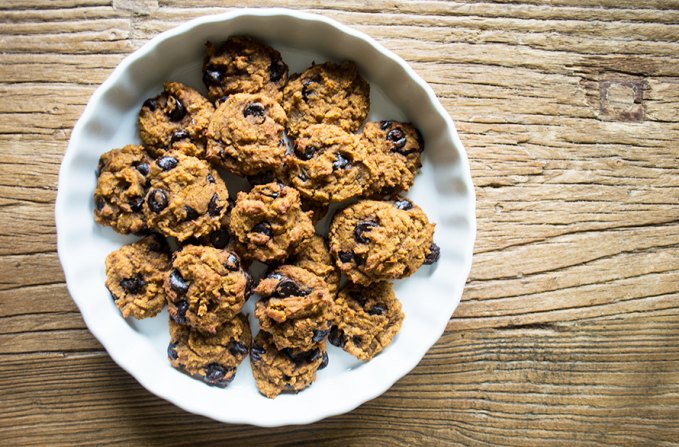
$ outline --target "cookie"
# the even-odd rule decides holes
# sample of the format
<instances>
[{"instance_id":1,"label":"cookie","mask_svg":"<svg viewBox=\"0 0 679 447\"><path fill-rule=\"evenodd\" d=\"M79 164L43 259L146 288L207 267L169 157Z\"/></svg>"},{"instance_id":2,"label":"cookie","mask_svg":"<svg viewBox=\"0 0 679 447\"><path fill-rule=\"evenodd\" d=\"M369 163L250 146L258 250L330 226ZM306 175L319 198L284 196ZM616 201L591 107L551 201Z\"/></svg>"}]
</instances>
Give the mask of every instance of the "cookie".
<instances>
[{"instance_id":1,"label":"cookie","mask_svg":"<svg viewBox=\"0 0 679 447\"><path fill-rule=\"evenodd\" d=\"M170 317L177 323L189 326L206 333L215 333L219 326L239 313L249 295L251 284L250 276L241 266L239 257L235 253L206 246L187 245L174 253L170 272L165 275L164 287L168 300Z\"/></svg>"},{"instance_id":2,"label":"cookie","mask_svg":"<svg viewBox=\"0 0 679 447\"><path fill-rule=\"evenodd\" d=\"M339 286L340 278L339 272L330 253L326 242L322 236L316 234L297 247L297 251L287 262L290 264L303 268L324 280L328 288L331 297L335 298Z\"/></svg>"},{"instance_id":3,"label":"cookie","mask_svg":"<svg viewBox=\"0 0 679 447\"><path fill-rule=\"evenodd\" d=\"M124 317L132 317L139 319L156 316L166 304L166 297L163 284L170 265L169 249L164 238L158 235L150 235L134 243L126 245L110 253L105 260L106 280L105 285L110 292L116 305Z\"/></svg>"},{"instance_id":4,"label":"cookie","mask_svg":"<svg viewBox=\"0 0 679 447\"><path fill-rule=\"evenodd\" d=\"M277 102L263 94L236 94L229 97L219 105L211 120L207 129L207 159L212 163L223 167L234 174L248 176L280 168L286 152L286 147L283 135L286 118L285 112Z\"/></svg>"},{"instance_id":5,"label":"cookie","mask_svg":"<svg viewBox=\"0 0 679 447\"><path fill-rule=\"evenodd\" d=\"M284 392L296 393L309 387L315 380L317 371L326 367L328 363L328 357L325 348L325 342L321 343L307 351L287 348L282 350L277 349L270 335L261 330L254 339L250 355L251 366L258 390L265 396L272 399Z\"/></svg>"},{"instance_id":6,"label":"cookie","mask_svg":"<svg viewBox=\"0 0 679 447\"><path fill-rule=\"evenodd\" d=\"M156 97L147 99L143 104L138 117L138 126L141 139L155 157L159 157L170 151L180 152L191 156L202 157L205 149L205 139L204 135L214 111L214 106L197 91L179 82L166 82L162 93Z\"/></svg>"},{"instance_id":7,"label":"cookie","mask_svg":"<svg viewBox=\"0 0 679 447\"><path fill-rule=\"evenodd\" d=\"M288 67L282 60L280 53L274 49L251 37L245 36L233 36L217 47L210 42L206 42L207 54L203 66L203 81L208 90L208 97L215 102L224 97L239 93L261 93L278 101L282 96L282 89L288 79Z\"/></svg>"},{"instance_id":8,"label":"cookie","mask_svg":"<svg viewBox=\"0 0 679 447\"><path fill-rule=\"evenodd\" d=\"M412 274L424 263L427 256L434 251L433 237L435 224L430 224L424 212L409 199L399 198L393 201L362 200L339 211L334 217L330 226L329 237L330 250L340 270L345 273L351 282L364 285L369 285L375 282L406 277Z\"/></svg>"},{"instance_id":9,"label":"cookie","mask_svg":"<svg viewBox=\"0 0 679 447\"><path fill-rule=\"evenodd\" d=\"M281 261L286 258L293 248L314 234L314 228L309 215L301 210L300 199L297 191L280 183L271 183L256 186L249 192L239 192L230 217L230 229L235 239L236 249L244 258L257 260L263 262Z\"/></svg>"},{"instance_id":10,"label":"cookie","mask_svg":"<svg viewBox=\"0 0 679 447\"><path fill-rule=\"evenodd\" d=\"M171 338L167 350L167 354L172 366L184 371L193 377L213 386L225 387L234 379L238 365L245 359L249 352L252 338L247 318L241 314L237 314L233 319L224 323L212 334L205 334L170 320L169 325Z\"/></svg>"},{"instance_id":11,"label":"cookie","mask_svg":"<svg viewBox=\"0 0 679 447\"><path fill-rule=\"evenodd\" d=\"M180 242L193 236L198 237L209 234L221 227L221 220L227 209L228 192L224 182L217 172L204 161L197 158L172 152L151 163L149 176L150 186L143 205L143 210L147 220L148 226L168 236L176 237Z\"/></svg>"},{"instance_id":12,"label":"cookie","mask_svg":"<svg viewBox=\"0 0 679 447\"><path fill-rule=\"evenodd\" d=\"M370 185L371 179L376 177L377 166L367 152L364 145L359 144L359 136L344 131L336 126L318 124L304 129L294 143L293 151L285 156L288 184L296 188L305 199L311 200L323 205L333 202L340 202L361 196Z\"/></svg>"},{"instance_id":13,"label":"cookie","mask_svg":"<svg viewBox=\"0 0 679 447\"><path fill-rule=\"evenodd\" d=\"M146 219L142 210L142 206L147 189L146 185L151 159L142 146L136 145L127 145L122 148L109 151L101 155L98 166L97 175L97 184L94 194L94 218L97 223L111 227L118 232L125 234L132 233L141 233L147 230Z\"/></svg>"},{"instance_id":14,"label":"cookie","mask_svg":"<svg viewBox=\"0 0 679 447\"><path fill-rule=\"evenodd\" d=\"M421 165L420 155L424 148L424 141L419 131L409 123L402 123L394 121L382 121L365 123L361 137L362 144L366 145L368 151L375 159L376 163L380 168L372 182L369 192L371 196L379 197L409 190Z\"/></svg>"},{"instance_id":15,"label":"cookie","mask_svg":"<svg viewBox=\"0 0 679 447\"><path fill-rule=\"evenodd\" d=\"M345 62L339 65L330 62L321 64L313 65L303 72L299 74L292 75L284 90L283 106L288 117L287 132L293 136L298 135L309 126L315 124L327 124L338 126L348 132L355 132L360 126L367 116L370 104L369 94L370 90L369 84L361 77L355 64L351 62Z\"/></svg>"},{"instance_id":16,"label":"cookie","mask_svg":"<svg viewBox=\"0 0 679 447\"><path fill-rule=\"evenodd\" d=\"M377 282L368 287L353 285L340 291L335 302L335 320L328 339L332 343L361 360L366 361L371 359L389 345L394 337L400 330L404 317L401 304L395 296L391 284L387 282Z\"/></svg>"},{"instance_id":17,"label":"cookie","mask_svg":"<svg viewBox=\"0 0 679 447\"><path fill-rule=\"evenodd\" d=\"M271 334L273 343L280 349L287 348L310 349L322 341L328 334L333 317L332 299L325 282L312 273L300 267L288 265L283 265L278 267L261 280L254 292L262 297L256 304L255 315L259 320L261 330Z\"/></svg>"}]
</instances>

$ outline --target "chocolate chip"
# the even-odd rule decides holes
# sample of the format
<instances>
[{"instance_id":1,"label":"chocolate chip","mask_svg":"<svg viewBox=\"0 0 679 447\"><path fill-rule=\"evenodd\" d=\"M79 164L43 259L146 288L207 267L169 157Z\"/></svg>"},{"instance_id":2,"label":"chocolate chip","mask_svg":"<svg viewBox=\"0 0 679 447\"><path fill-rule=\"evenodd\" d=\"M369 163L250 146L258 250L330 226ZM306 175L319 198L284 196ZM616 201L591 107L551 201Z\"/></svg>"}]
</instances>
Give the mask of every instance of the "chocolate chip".
<instances>
[{"instance_id":1,"label":"chocolate chip","mask_svg":"<svg viewBox=\"0 0 679 447\"><path fill-rule=\"evenodd\" d=\"M215 101L215 105L218 106L222 104L224 102L229 98L229 96L228 94L222 96L216 100Z\"/></svg>"},{"instance_id":2,"label":"chocolate chip","mask_svg":"<svg viewBox=\"0 0 679 447\"><path fill-rule=\"evenodd\" d=\"M157 100L156 102L155 98L150 98L145 101L144 102L142 107L146 107L147 108L151 111L155 111L157 108Z\"/></svg>"},{"instance_id":3,"label":"chocolate chip","mask_svg":"<svg viewBox=\"0 0 679 447\"><path fill-rule=\"evenodd\" d=\"M213 69L206 69L203 75L203 81L206 86L211 86L220 84L222 80L222 74L219 70Z\"/></svg>"},{"instance_id":4,"label":"chocolate chip","mask_svg":"<svg viewBox=\"0 0 679 447\"><path fill-rule=\"evenodd\" d=\"M250 103L244 108L243 113L244 117L253 116L256 124L262 124L266 119L265 113L265 109L263 105L259 103Z\"/></svg>"},{"instance_id":5,"label":"chocolate chip","mask_svg":"<svg viewBox=\"0 0 679 447\"><path fill-rule=\"evenodd\" d=\"M98 195L95 199L95 208L97 211L101 211L104 207L105 206L105 202L103 198L99 196Z\"/></svg>"},{"instance_id":6,"label":"chocolate chip","mask_svg":"<svg viewBox=\"0 0 679 447\"><path fill-rule=\"evenodd\" d=\"M356 225L354 233L355 240L360 243L368 243L370 240L365 237L363 234L370 231L378 225L375 221L361 221Z\"/></svg>"},{"instance_id":7,"label":"chocolate chip","mask_svg":"<svg viewBox=\"0 0 679 447\"><path fill-rule=\"evenodd\" d=\"M356 335L355 334L352 338L352 343L357 346L359 346L362 344L362 340L360 336Z\"/></svg>"},{"instance_id":8,"label":"chocolate chip","mask_svg":"<svg viewBox=\"0 0 679 447\"><path fill-rule=\"evenodd\" d=\"M170 120L176 122L182 120L186 115L186 110L183 104L177 98L173 96L169 96L168 100L168 104L174 103L174 107L167 115L169 116Z\"/></svg>"},{"instance_id":9,"label":"chocolate chip","mask_svg":"<svg viewBox=\"0 0 679 447\"><path fill-rule=\"evenodd\" d=\"M240 266L240 263L238 257L233 253L229 253L226 263L224 264L225 268L226 268L231 271L235 271L239 270Z\"/></svg>"},{"instance_id":10,"label":"chocolate chip","mask_svg":"<svg viewBox=\"0 0 679 447\"><path fill-rule=\"evenodd\" d=\"M166 195L163 190L156 189L150 191L147 197L147 203L151 211L158 213L168 206L168 200Z\"/></svg>"},{"instance_id":11,"label":"chocolate chip","mask_svg":"<svg viewBox=\"0 0 679 447\"><path fill-rule=\"evenodd\" d=\"M144 201L143 197L138 197L134 198L131 198L128 202L132 211L135 212L139 212L142 210L143 202Z\"/></svg>"},{"instance_id":12,"label":"chocolate chip","mask_svg":"<svg viewBox=\"0 0 679 447\"><path fill-rule=\"evenodd\" d=\"M345 169L351 169L351 158L349 155L338 152L335 157L335 159L332 165L334 170Z\"/></svg>"},{"instance_id":13,"label":"chocolate chip","mask_svg":"<svg viewBox=\"0 0 679 447\"><path fill-rule=\"evenodd\" d=\"M380 122L380 129L384 131L386 131L392 124L392 122L387 120L384 120Z\"/></svg>"},{"instance_id":14,"label":"chocolate chip","mask_svg":"<svg viewBox=\"0 0 679 447\"><path fill-rule=\"evenodd\" d=\"M315 344L321 341L329 334L329 330L325 330L316 329L314 330L313 331L313 335L312 340Z\"/></svg>"},{"instance_id":15,"label":"chocolate chip","mask_svg":"<svg viewBox=\"0 0 679 447\"><path fill-rule=\"evenodd\" d=\"M301 289L298 284L289 278L283 277L277 286L273 296L280 298L286 298L292 296L304 296L308 295L311 291Z\"/></svg>"},{"instance_id":16,"label":"chocolate chip","mask_svg":"<svg viewBox=\"0 0 679 447\"><path fill-rule=\"evenodd\" d=\"M329 358L327 353L328 352L324 351L322 357L322 361L319 366L317 370L321 370L328 366L329 361Z\"/></svg>"},{"instance_id":17,"label":"chocolate chip","mask_svg":"<svg viewBox=\"0 0 679 447\"><path fill-rule=\"evenodd\" d=\"M394 202L395 205L397 209L406 211L411 209L413 208L413 204L407 199L399 199Z\"/></svg>"},{"instance_id":18,"label":"chocolate chip","mask_svg":"<svg viewBox=\"0 0 679 447\"><path fill-rule=\"evenodd\" d=\"M215 182L215 180L211 173L208 173L206 179L207 177L207 182L210 184L214 184Z\"/></svg>"},{"instance_id":19,"label":"chocolate chip","mask_svg":"<svg viewBox=\"0 0 679 447\"><path fill-rule=\"evenodd\" d=\"M280 194L283 190L284 186L282 183L278 183L276 189L268 188L270 187L263 188L261 192L263 196L269 197L274 199L278 198Z\"/></svg>"},{"instance_id":20,"label":"chocolate chip","mask_svg":"<svg viewBox=\"0 0 679 447\"><path fill-rule=\"evenodd\" d=\"M309 98L314 92L314 84L318 83L321 79L319 75L315 75L311 78L307 79L303 81L302 88L302 97L305 102L308 102Z\"/></svg>"},{"instance_id":21,"label":"chocolate chip","mask_svg":"<svg viewBox=\"0 0 679 447\"><path fill-rule=\"evenodd\" d=\"M328 338L328 341L333 345L339 347L343 347L346 343L346 336L337 326L333 326L330 331Z\"/></svg>"},{"instance_id":22,"label":"chocolate chip","mask_svg":"<svg viewBox=\"0 0 679 447\"><path fill-rule=\"evenodd\" d=\"M368 310L368 314L371 315L380 315L384 314L386 310L385 309L384 307L379 305L375 305L370 309Z\"/></svg>"},{"instance_id":23,"label":"chocolate chip","mask_svg":"<svg viewBox=\"0 0 679 447\"><path fill-rule=\"evenodd\" d=\"M95 171L95 175L98 179L100 176L101 172L104 167L104 160L100 157L98 161L98 163L97 167Z\"/></svg>"},{"instance_id":24,"label":"chocolate chip","mask_svg":"<svg viewBox=\"0 0 679 447\"><path fill-rule=\"evenodd\" d=\"M236 341L233 341L229 343L229 352L233 355L235 356L248 354L249 350L248 347Z\"/></svg>"},{"instance_id":25,"label":"chocolate chip","mask_svg":"<svg viewBox=\"0 0 679 447\"><path fill-rule=\"evenodd\" d=\"M430 253L426 256L424 261L424 265L430 265L435 263L439 260L440 256L440 248L437 244L433 243L432 243L430 247Z\"/></svg>"},{"instance_id":26,"label":"chocolate chip","mask_svg":"<svg viewBox=\"0 0 679 447\"><path fill-rule=\"evenodd\" d=\"M342 263L347 263L353 261L355 257L353 252L341 251L337 254L339 258Z\"/></svg>"},{"instance_id":27,"label":"chocolate chip","mask_svg":"<svg viewBox=\"0 0 679 447\"><path fill-rule=\"evenodd\" d=\"M407 140L405 134L401 128L397 128L390 130L387 134L386 139L393 143L393 150L402 149L406 144Z\"/></svg>"},{"instance_id":28,"label":"chocolate chip","mask_svg":"<svg viewBox=\"0 0 679 447\"><path fill-rule=\"evenodd\" d=\"M214 193L209 203L208 204L208 215L212 217L220 216L219 215L222 209L218 204L219 199L218 194Z\"/></svg>"},{"instance_id":29,"label":"chocolate chip","mask_svg":"<svg viewBox=\"0 0 679 447\"><path fill-rule=\"evenodd\" d=\"M176 323L181 324L186 324L186 320L185 316L189 306L188 302L184 300L180 300L176 305L176 311L173 319Z\"/></svg>"},{"instance_id":30,"label":"chocolate chip","mask_svg":"<svg viewBox=\"0 0 679 447\"><path fill-rule=\"evenodd\" d=\"M181 129L176 131L172 134L170 141L170 143L175 143L173 142L179 141L183 139L189 138L189 134L185 129Z\"/></svg>"},{"instance_id":31,"label":"chocolate chip","mask_svg":"<svg viewBox=\"0 0 679 447\"><path fill-rule=\"evenodd\" d=\"M281 352L298 367L306 364L311 363L319 359L322 355L318 348L310 349L312 350L297 353L293 353L293 351L289 348L284 348Z\"/></svg>"},{"instance_id":32,"label":"chocolate chip","mask_svg":"<svg viewBox=\"0 0 679 447\"><path fill-rule=\"evenodd\" d=\"M127 293L136 294L142 291L145 287L145 282L141 274L138 274L134 277L130 278L122 279L119 284Z\"/></svg>"},{"instance_id":33,"label":"chocolate chip","mask_svg":"<svg viewBox=\"0 0 679 447\"><path fill-rule=\"evenodd\" d=\"M270 81L275 83L281 80L287 72L287 66L283 62L283 61L279 59L274 59L272 56L269 69L270 73Z\"/></svg>"},{"instance_id":34,"label":"chocolate chip","mask_svg":"<svg viewBox=\"0 0 679 447\"><path fill-rule=\"evenodd\" d=\"M268 222L264 221L257 224L253 227L251 231L255 233L259 233L269 237L270 239L273 235L272 231L271 226Z\"/></svg>"},{"instance_id":35,"label":"chocolate chip","mask_svg":"<svg viewBox=\"0 0 679 447\"><path fill-rule=\"evenodd\" d=\"M174 343L170 342L167 348L167 355L171 360L175 360L179 357L178 356L176 351L177 343Z\"/></svg>"},{"instance_id":36,"label":"chocolate chip","mask_svg":"<svg viewBox=\"0 0 679 447\"><path fill-rule=\"evenodd\" d=\"M306 172L303 168L298 175L297 177L303 182L306 182L308 179L308 177Z\"/></svg>"},{"instance_id":37,"label":"chocolate chip","mask_svg":"<svg viewBox=\"0 0 679 447\"><path fill-rule=\"evenodd\" d=\"M297 157L302 160L308 161L318 152L318 148L313 145L308 145L302 148L301 149L297 143L295 143L294 148L294 152Z\"/></svg>"},{"instance_id":38,"label":"chocolate chip","mask_svg":"<svg viewBox=\"0 0 679 447\"><path fill-rule=\"evenodd\" d=\"M351 297L351 298L357 302L362 306L364 306L367 300L367 298L361 293L356 291L352 291L347 294Z\"/></svg>"},{"instance_id":39,"label":"chocolate chip","mask_svg":"<svg viewBox=\"0 0 679 447\"><path fill-rule=\"evenodd\" d=\"M138 163L140 164L135 165L135 167L143 176L147 176L149 173L149 164L145 162Z\"/></svg>"},{"instance_id":40,"label":"chocolate chip","mask_svg":"<svg viewBox=\"0 0 679 447\"><path fill-rule=\"evenodd\" d=\"M169 171L173 169L177 166L178 162L176 158L170 156L166 156L157 160L156 163L163 171Z\"/></svg>"},{"instance_id":41,"label":"chocolate chip","mask_svg":"<svg viewBox=\"0 0 679 447\"><path fill-rule=\"evenodd\" d=\"M228 244L230 237L225 229L219 229L210 234L210 242L212 246L216 248L221 249L225 248Z\"/></svg>"},{"instance_id":42,"label":"chocolate chip","mask_svg":"<svg viewBox=\"0 0 679 447\"><path fill-rule=\"evenodd\" d=\"M252 290L254 286L254 280L250 273L246 271L245 270L246 282L245 296L246 300L252 293Z\"/></svg>"},{"instance_id":43,"label":"chocolate chip","mask_svg":"<svg viewBox=\"0 0 679 447\"><path fill-rule=\"evenodd\" d=\"M220 365L216 363L210 363L206 368L205 373L205 377L207 381L212 382L217 382L221 380L227 373L227 369Z\"/></svg>"},{"instance_id":44,"label":"chocolate chip","mask_svg":"<svg viewBox=\"0 0 679 447\"><path fill-rule=\"evenodd\" d=\"M261 358L266 352L263 348L258 345L254 344L253 344L250 351L250 356L253 361L257 361L261 360Z\"/></svg>"},{"instance_id":45,"label":"chocolate chip","mask_svg":"<svg viewBox=\"0 0 679 447\"><path fill-rule=\"evenodd\" d=\"M177 294L182 295L186 294L188 290L189 286L181 275L177 270L172 270L169 276L170 286Z\"/></svg>"},{"instance_id":46,"label":"chocolate chip","mask_svg":"<svg viewBox=\"0 0 679 447\"><path fill-rule=\"evenodd\" d=\"M186 214L185 220L190 221L188 220L193 220L199 217L199 213L193 208L187 205L183 207L185 208Z\"/></svg>"}]
</instances>

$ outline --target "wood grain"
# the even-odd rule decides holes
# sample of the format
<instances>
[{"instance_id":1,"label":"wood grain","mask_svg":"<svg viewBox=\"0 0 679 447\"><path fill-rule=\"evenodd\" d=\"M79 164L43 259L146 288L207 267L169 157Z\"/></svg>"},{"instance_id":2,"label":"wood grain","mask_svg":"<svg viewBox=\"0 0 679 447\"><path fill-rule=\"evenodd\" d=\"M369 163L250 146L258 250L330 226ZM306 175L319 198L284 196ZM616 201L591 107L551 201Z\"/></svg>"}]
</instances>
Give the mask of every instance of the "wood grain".
<instances>
[{"instance_id":1,"label":"wood grain","mask_svg":"<svg viewBox=\"0 0 679 447\"><path fill-rule=\"evenodd\" d=\"M0 445L257 445L652 446L679 446L679 65L679 1L606 0L336 1L84 0L4 0L0 6L0 297ZM72 128L93 91L125 56L158 33L194 17L244 6L284 6L322 13L366 32L405 59L432 86L455 122L468 152L477 193L478 236L474 266L461 303L443 336L415 370L382 396L352 412L307 426L272 429L224 425L186 413L150 394L113 363L86 328L66 289L56 254L53 212L58 170Z\"/></svg>"}]
</instances>

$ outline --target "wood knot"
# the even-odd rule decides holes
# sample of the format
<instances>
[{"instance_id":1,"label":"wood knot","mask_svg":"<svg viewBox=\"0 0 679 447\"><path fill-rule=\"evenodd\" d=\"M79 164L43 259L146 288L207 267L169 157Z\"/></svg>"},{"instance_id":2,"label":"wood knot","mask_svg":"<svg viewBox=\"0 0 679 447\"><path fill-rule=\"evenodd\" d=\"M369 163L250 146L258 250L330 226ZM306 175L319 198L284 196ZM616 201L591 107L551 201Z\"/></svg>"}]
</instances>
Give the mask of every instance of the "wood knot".
<instances>
[{"instance_id":1,"label":"wood knot","mask_svg":"<svg viewBox=\"0 0 679 447\"><path fill-rule=\"evenodd\" d=\"M645 86L644 79L609 79L600 81L600 118L612 121L635 122L643 121L645 116L645 106L643 102L643 94Z\"/></svg>"}]
</instances>

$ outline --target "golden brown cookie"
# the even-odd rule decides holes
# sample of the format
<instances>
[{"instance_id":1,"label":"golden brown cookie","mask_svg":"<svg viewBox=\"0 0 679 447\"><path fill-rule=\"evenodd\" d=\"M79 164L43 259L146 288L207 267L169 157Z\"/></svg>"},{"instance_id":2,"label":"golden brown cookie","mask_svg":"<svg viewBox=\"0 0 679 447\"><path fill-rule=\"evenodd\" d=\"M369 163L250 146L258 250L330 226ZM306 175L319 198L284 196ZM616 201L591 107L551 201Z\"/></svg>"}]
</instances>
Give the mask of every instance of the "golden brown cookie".
<instances>
[{"instance_id":1,"label":"golden brown cookie","mask_svg":"<svg viewBox=\"0 0 679 447\"><path fill-rule=\"evenodd\" d=\"M171 318L177 323L190 326L205 333L215 333L218 327L240 312L250 292L251 281L248 273L242 268L239 257L235 253L206 246L186 245L173 254L172 269L166 276L164 285L169 304L168 308Z\"/></svg>"},{"instance_id":2,"label":"golden brown cookie","mask_svg":"<svg viewBox=\"0 0 679 447\"><path fill-rule=\"evenodd\" d=\"M345 273L351 282L366 285L381 281L403 278L411 275L425 262L425 258L439 248L433 242L434 224L430 224L424 212L409 199L399 198L393 201L362 200L339 211L334 217L330 227L329 237L330 249L340 270Z\"/></svg>"},{"instance_id":3,"label":"golden brown cookie","mask_svg":"<svg viewBox=\"0 0 679 447\"><path fill-rule=\"evenodd\" d=\"M271 336L263 331L260 331L253 341L250 357L253 374L258 390L265 396L272 399L284 392L296 393L309 387L315 380L317 371L326 367L328 363L328 358L324 341L311 349L306 351L288 348L279 351L272 341Z\"/></svg>"},{"instance_id":4,"label":"golden brown cookie","mask_svg":"<svg viewBox=\"0 0 679 447\"><path fill-rule=\"evenodd\" d=\"M207 158L210 162L223 167L230 172L240 175L253 175L266 171L279 169L285 156L286 148L283 133L286 118L285 113L277 102L263 94L234 94L221 103L214 114L207 130Z\"/></svg>"},{"instance_id":5,"label":"golden brown cookie","mask_svg":"<svg viewBox=\"0 0 679 447\"><path fill-rule=\"evenodd\" d=\"M142 146L134 145L128 145L122 148L109 151L101 155L98 166L97 175L97 186L94 193L94 217L96 222L102 225L106 225L123 234L132 233L141 233L147 230L146 219L142 211L142 207L147 188L146 185L151 159Z\"/></svg>"},{"instance_id":6,"label":"golden brown cookie","mask_svg":"<svg viewBox=\"0 0 679 447\"><path fill-rule=\"evenodd\" d=\"M361 196L368 187L378 168L366 150L364 145L359 144L359 136L344 131L336 126L319 124L311 126L303 130L294 143L293 151L285 157L288 183L297 189L304 198L323 204L342 201Z\"/></svg>"},{"instance_id":7,"label":"golden brown cookie","mask_svg":"<svg viewBox=\"0 0 679 447\"><path fill-rule=\"evenodd\" d=\"M409 123L402 123L394 121L382 121L380 122L369 122L365 124L361 137L361 143L367 146L367 150L375 160L379 169L369 188L369 194L379 197L407 191L413 184L415 177L421 165L420 155L424 148L424 141L419 131Z\"/></svg>"},{"instance_id":8,"label":"golden brown cookie","mask_svg":"<svg viewBox=\"0 0 679 447\"><path fill-rule=\"evenodd\" d=\"M370 90L369 84L361 77L356 66L353 62L345 62L339 65L329 62L324 64L313 65L303 72L299 74L292 75L284 90L284 97L283 104L288 117L288 123L287 130L290 135L296 136L309 126L315 124L326 124L338 126L348 132L355 132L366 118L370 104L369 94Z\"/></svg>"},{"instance_id":9,"label":"golden brown cookie","mask_svg":"<svg viewBox=\"0 0 679 447\"><path fill-rule=\"evenodd\" d=\"M282 60L280 53L274 49L251 37L245 36L232 36L227 41L216 47L211 42L207 42L207 55L204 61L203 70L203 81L208 89L208 96L213 102L217 102L220 98L239 93L261 93L279 102L282 95L282 89L288 78L288 67Z\"/></svg>"},{"instance_id":10,"label":"golden brown cookie","mask_svg":"<svg viewBox=\"0 0 679 447\"><path fill-rule=\"evenodd\" d=\"M164 91L156 97L147 99L142 106L138 119L140 137L154 156L159 157L170 151L180 152L190 156L203 157L205 146L205 134L209 122L214 112L214 106L197 91L179 82L166 82L164 86Z\"/></svg>"},{"instance_id":11,"label":"golden brown cookie","mask_svg":"<svg viewBox=\"0 0 679 447\"><path fill-rule=\"evenodd\" d=\"M314 274L300 267L282 264L260 281L254 292L262 297L256 304L255 315L259 320L261 329L271 334L273 343L280 349L287 348L310 349L322 341L328 334L333 317L332 299L325 282Z\"/></svg>"},{"instance_id":12,"label":"golden brown cookie","mask_svg":"<svg viewBox=\"0 0 679 447\"><path fill-rule=\"evenodd\" d=\"M322 236L316 234L299 245L296 252L286 263L303 268L317 276L325 281L332 298L336 296L340 280L340 275L333 258L330 254L327 244Z\"/></svg>"},{"instance_id":13,"label":"golden brown cookie","mask_svg":"<svg viewBox=\"0 0 679 447\"><path fill-rule=\"evenodd\" d=\"M335 302L335 322L331 330L328 341L333 344L343 349L361 360L366 361L371 359L389 345L394 337L400 330L404 317L401 304L395 296L391 284L387 282L377 282L368 287L353 285L340 291Z\"/></svg>"},{"instance_id":14,"label":"golden brown cookie","mask_svg":"<svg viewBox=\"0 0 679 447\"><path fill-rule=\"evenodd\" d=\"M198 237L209 234L221 227L221 220L226 212L228 204L228 192L223 180L209 164L203 160L173 152L160 158L150 165L149 181L150 185L143 207L148 226L168 236L176 237L181 242L193 236Z\"/></svg>"},{"instance_id":15,"label":"golden brown cookie","mask_svg":"<svg viewBox=\"0 0 679 447\"><path fill-rule=\"evenodd\" d=\"M237 314L234 318L221 325L214 334L205 334L174 322L170 320L169 324L171 337L167 350L168 357L173 367L180 369L195 378L217 387L225 387L234 379L238 365L243 361L248 354L252 338L247 318L241 314Z\"/></svg>"},{"instance_id":16,"label":"golden brown cookie","mask_svg":"<svg viewBox=\"0 0 679 447\"><path fill-rule=\"evenodd\" d=\"M314 228L309 215L301 210L299 195L297 191L280 183L270 183L256 186L249 192L239 192L230 217L230 230L236 240L236 249L244 258L257 260L263 262L282 261L299 244L314 235Z\"/></svg>"},{"instance_id":17,"label":"golden brown cookie","mask_svg":"<svg viewBox=\"0 0 679 447\"><path fill-rule=\"evenodd\" d=\"M110 253L106 259L106 286L124 317L133 317L137 319L152 317L159 313L165 305L166 297L163 286L164 279L170 266L169 249L164 238L159 235L150 235L134 243L126 245Z\"/></svg>"}]
</instances>

